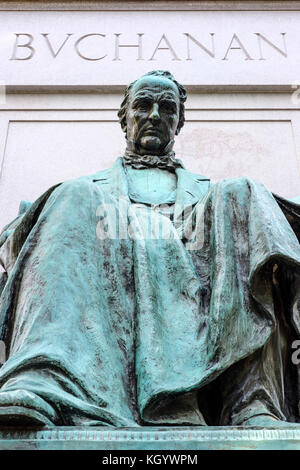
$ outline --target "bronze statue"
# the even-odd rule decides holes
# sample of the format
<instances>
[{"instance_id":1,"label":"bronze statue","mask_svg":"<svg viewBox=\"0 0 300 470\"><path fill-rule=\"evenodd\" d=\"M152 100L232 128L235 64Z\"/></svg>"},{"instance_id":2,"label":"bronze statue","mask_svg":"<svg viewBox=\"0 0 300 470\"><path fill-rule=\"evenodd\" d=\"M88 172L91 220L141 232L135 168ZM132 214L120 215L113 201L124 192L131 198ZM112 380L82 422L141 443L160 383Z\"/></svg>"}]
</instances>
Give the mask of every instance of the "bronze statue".
<instances>
[{"instance_id":1,"label":"bronze statue","mask_svg":"<svg viewBox=\"0 0 300 470\"><path fill-rule=\"evenodd\" d=\"M299 421L299 383L297 366L291 363L291 344L299 335L300 206L273 195L261 184L246 178L227 179L212 185L208 177L190 173L172 151L174 139L184 124L185 90L168 71L154 71L143 76L128 87L119 113L120 123L126 135L126 152L111 168L52 187L5 228L1 236L0 261L5 270L1 283L0 338L5 342L8 358L0 370L0 421L2 425L85 425L142 426L151 424L168 425L255 425L284 427Z\"/></svg>"}]
</instances>

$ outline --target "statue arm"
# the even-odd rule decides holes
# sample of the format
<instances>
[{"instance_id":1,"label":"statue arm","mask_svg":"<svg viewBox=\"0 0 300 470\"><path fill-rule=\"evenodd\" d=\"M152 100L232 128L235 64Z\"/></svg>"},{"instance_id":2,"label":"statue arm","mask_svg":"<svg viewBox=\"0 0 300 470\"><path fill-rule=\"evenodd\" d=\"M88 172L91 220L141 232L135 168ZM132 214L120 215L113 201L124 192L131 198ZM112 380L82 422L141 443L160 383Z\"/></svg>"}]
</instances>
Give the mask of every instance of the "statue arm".
<instances>
[{"instance_id":1,"label":"statue arm","mask_svg":"<svg viewBox=\"0 0 300 470\"><path fill-rule=\"evenodd\" d=\"M33 203L21 202L19 213L18 217L4 227L0 235L0 339L5 341L10 334L10 319L11 311L7 306L14 302L11 286L16 281L16 276L13 275L15 265L18 259L21 250L43 209L49 197L52 193L61 183L59 183L49 189L44 193ZM22 269L19 265L19 270Z\"/></svg>"},{"instance_id":2,"label":"statue arm","mask_svg":"<svg viewBox=\"0 0 300 470\"><path fill-rule=\"evenodd\" d=\"M32 204L26 201L21 201L19 208L19 212L17 217L12 221L4 227L0 234L0 297L8 278L8 273L12 268L14 264L15 260L11 252L11 239L15 230L20 224L25 214Z\"/></svg>"},{"instance_id":3,"label":"statue arm","mask_svg":"<svg viewBox=\"0 0 300 470\"><path fill-rule=\"evenodd\" d=\"M44 193L33 203L25 201L21 201L19 208L19 214L14 220L4 227L0 235L0 298L10 273L17 259L19 253L27 237L35 223L46 202L51 194L61 183L59 183L50 188Z\"/></svg>"}]
</instances>

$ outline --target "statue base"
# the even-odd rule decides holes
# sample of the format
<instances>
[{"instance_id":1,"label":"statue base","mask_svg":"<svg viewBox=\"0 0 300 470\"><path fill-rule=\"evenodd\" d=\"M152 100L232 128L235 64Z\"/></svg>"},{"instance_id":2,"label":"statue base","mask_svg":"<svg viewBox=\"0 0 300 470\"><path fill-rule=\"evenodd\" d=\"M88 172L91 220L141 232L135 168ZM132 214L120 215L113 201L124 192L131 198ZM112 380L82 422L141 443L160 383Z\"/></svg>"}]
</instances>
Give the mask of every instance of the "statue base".
<instances>
[{"instance_id":1,"label":"statue base","mask_svg":"<svg viewBox=\"0 0 300 470\"><path fill-rule=\"evenodd\" d=\"M22 428L0 427L0 450L142 450L300 450L300 423L288 427L282 429L254 427L166 427L117 428L107 427L66 427Z\"/></svg>"}]
</instances>

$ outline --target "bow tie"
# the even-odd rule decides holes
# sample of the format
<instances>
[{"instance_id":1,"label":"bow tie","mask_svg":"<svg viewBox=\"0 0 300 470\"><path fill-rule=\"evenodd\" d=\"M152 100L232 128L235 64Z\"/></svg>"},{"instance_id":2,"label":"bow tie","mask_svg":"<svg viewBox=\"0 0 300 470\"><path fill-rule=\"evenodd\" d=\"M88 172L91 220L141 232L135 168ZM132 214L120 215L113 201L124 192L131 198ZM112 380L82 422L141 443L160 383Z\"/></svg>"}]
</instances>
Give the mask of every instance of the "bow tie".
<instances>
[{"instance_id":1,"label":"bow tie","mask_svg":"<svg viewBox=\"0 0 300 470\"><path fill-rule=\"evenodd\" d=\"M175 172L175 168L184 168L182 163L180 160L175 158L175 154L173 151L167 154L162 156L150 155L140 155L130 151L126 150L125 154L123 158L126 164L130 166L135 169L158 168L167 170Z\"/></svg>"}]
</instances>

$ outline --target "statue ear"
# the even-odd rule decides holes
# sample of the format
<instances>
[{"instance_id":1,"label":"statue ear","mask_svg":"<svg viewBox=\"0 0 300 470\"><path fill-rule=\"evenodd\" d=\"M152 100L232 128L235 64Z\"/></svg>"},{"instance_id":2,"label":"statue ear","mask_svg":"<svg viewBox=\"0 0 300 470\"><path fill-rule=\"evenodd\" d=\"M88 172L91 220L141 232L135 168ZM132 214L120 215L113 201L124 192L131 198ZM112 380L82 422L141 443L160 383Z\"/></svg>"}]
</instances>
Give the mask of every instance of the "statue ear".
<instances>
[{"instance_id":1,"label":"statue ear","mask_svg":"<svg viewBox=\"0 0 300 470\"><path fill-rule=\"evenodd\" d=\"M117 114L118 118L119 118L119 122L121 126L122 131L125 133L127 132L127 122L126 115L127 111L126 108L124 113L124 101L123 101L119 110Z\"/></svg>"},{"instance_id":2,"label":"statue ear","mask_svg":"<svg viewBox=\"0 0 300 470\"><path fill-rule=\"evenodd\" d=\"M125 117L124 119L120 121L121 128L124 133L127 134L127 125Z\"/></svg>"}]
</instances>

